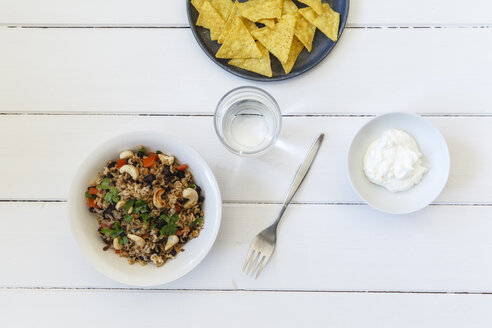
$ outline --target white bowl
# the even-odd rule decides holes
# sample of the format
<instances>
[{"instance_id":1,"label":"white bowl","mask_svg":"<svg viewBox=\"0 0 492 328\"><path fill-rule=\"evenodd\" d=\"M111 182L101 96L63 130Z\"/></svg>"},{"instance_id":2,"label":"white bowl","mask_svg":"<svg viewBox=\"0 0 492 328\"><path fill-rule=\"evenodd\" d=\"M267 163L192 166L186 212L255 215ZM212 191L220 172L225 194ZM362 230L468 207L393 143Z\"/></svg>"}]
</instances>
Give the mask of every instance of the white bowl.
<instances>
[{"instance_id":1,"label":"white bowl","mask_svg":"<svg viewBox=\"0 0 492 328\"><path fill-rule=\"evenodd\" d=\"M125 284L139 286L152 286L164 284L180 278L198 265L208 253L214 243L220 227L222 206L220 192L215 178L211 170L206 163L196 151L174 138L156 131L145 131L128 133L105 142L95 149L82 164L75 176L70 190L68 207L70 224L73 235L81 251L87 260L99 271L110 278ZM158 150L174 155L182 163L187 163L195 181L201 187L204 198L204 227L197 238L191 240L185 244L184 251L178 254L175 259L169 261L159 268L152 264L144 266L138 264L130 265L126 258L120 257L111 251L102 251L105 245L97 233L98 225L95 215L89 212L84 194L87 188L110 159L116 159L121 151L127 149L133 149L138 145L143 145L149 149Z\"/></svg>"},{"instance_id":2,"label":"white bowl","mask_svg":"<svg viewBox=\"0 0 492 328\"><path fill-rule=\"evenodd\" d=\"M430 123L417 114L398 112L385 114L377 117L365 124L355 136L349 150L347 164L350 181L357 194L370 206L381 211L393 214L401 214L410 213L422 209L436 199L446 184L450 168L450 160L448 148L445 140L438 130ZM394 193L378 185L371 183L365 175L363 169L363 158L368 147L374 140L381 136L383 132L392 128L401 129L414 137L424 157L429 169L419 184L407 191Z\"/></svg>"}]
</instances>

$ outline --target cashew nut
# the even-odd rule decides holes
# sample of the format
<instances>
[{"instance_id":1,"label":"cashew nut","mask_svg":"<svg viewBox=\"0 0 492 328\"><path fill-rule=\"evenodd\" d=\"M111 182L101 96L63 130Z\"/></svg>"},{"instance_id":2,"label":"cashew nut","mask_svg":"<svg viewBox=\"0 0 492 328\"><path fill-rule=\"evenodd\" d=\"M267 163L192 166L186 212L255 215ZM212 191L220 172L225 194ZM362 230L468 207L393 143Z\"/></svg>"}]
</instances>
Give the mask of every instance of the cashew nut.
<instances>
[{"instance_id":1,"label":"cashew nut","mask_svg":"<svg viewBox=\"0 0 492 328\"><path fill-rule=\"evenodd\" d=\"M115 209L118 210L122 208L125 204L126 202L124 200L120 200L115 206Z\"/></svg>"},{"instance_id":2,"label":"cashew nut","mask_svg":"<svg viewBox=\"0 0 492 328\"><path fill-rule=\"evenodd\" d=\"M198 194L195 189L190 188L186 188L183 192L183 198L188 199L188 200L184 205L183 207L186 209L192 208L197 203L199 196L198 198Z\"/></svg>"},{"instance_id":3,"label":"cashew nut","mask_svg":"<svg viewBox=\"0 0 492 328\"><path fill-rule=\"evenodd\" d=\"M129 150L124 150L126 151L121 152L119 156L120 156L120 159L124 159L133 157L134 155L133 151Z\"/></svg>"},{"instance_id":4,"label":"cashew nut","mask_svg":"<svg viewBox=\"0 0 492 328\"><path fill-rule=\"evenodd\" d=\"M145 245L145 241L142 237L132 234L127 234L128 239L132 240L136 245L136 246L141 248Z\"/></svg>"},{"instance_id":5,"label":"cashew nut","mask_svg":"<svg viewBox=\"0 0 492 328\"><path fill-rule=\"evenodd\" d=\"M135 166L126 164L128 165L124 165L119 169L120 173L127 173L136 181L139 175L137 168Z\"/></svg>"},{"instance_id":6,"label":"cashew nut","mask_svg":"<svg viewBox=\"0 0 492 328\"><path fill-rule=\"evenodd\" d=\"M159 159L162 163L170 166L171 165L174 163L174 158L175 157L162 154L158 154L158 157Z\"/></svg>"},{"instance_id":7,"label":"cashew nut","mask_svg":"<svg viewBox=\"0 0 492 328\"><path fill-rule=\"evenodd\" d=\"M163 199L161 197L165 190L161 188L155 190L153 198L153 203L156 208L160 208L164 207L165 203Z\"/></svg>"},{"instance_id":8,"label":"cashew nut","mask_svg":"<svg viewBox=\"0 0 492 328\"><path fill-rule=\"evenodd\" d=\"M167 241L165 247L165 251L167 251L171 249L172 247L178 243L179 239L176 235L170 235L172 236L168 236Z\"/></svg>"},{"instance_id":9,"label":"cashew nut","mask_svg":"<svg viewBox=\"0 0 492 328\"><path fill-rule=\"evenodd\" d=\"M114 238L113 241L113 247L115 250L119 250L123 249L123 244L122 246L119 242L119 239L118 238Z\"/></svg>"},{"instance_id":10,"label":"cashew nut","mask_svg":"<svg viewBox=\"0 0 492 328\"><path fill-rule=\"evenodd\" d=\"M161 256L160 256L156 254L152 254L150 258L157 266L160 266L165 263L164 262Z\"/></svg>"}]
</instances>

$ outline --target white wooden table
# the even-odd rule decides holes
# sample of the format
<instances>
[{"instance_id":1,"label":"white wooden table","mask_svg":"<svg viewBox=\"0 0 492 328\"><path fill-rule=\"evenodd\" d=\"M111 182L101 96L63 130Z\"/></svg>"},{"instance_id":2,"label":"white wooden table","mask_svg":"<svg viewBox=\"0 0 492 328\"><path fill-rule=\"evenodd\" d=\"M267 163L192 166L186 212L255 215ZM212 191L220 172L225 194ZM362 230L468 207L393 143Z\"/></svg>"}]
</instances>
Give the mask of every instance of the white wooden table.
<instances>
[{"instance_id":1,"label":"white wooden table","mask_svg":"<svg viewBox=\"0 0 492 328\"><path fill-rule=\"evenodd\" d=\"M334 51L315 69L295 79L278 83L253 83L222 71L201 51L188 27L184 0L0 0L0 326L73 326L190 327L244 326L387 327L490 327L492 323L492 156L492 2L488 0L453 1L445 0L352 0L347 29ZM159 129L175 135L198 150L213 169L220 185L224 203L223 223L217 241L205 260L191 273L170 284L151 289L133 288L116 283L98 273L83 259L70 234L67 223L67 191L78 163L102 140L132 130ZM424 210L405 216L384 215L368 207L352 192L345 170L346 150L357 129L375 115L391 111L407 111L421 114L438 127L450 146L452 165L448 184L435 202ZM213 132L212 114L216 103L225 92L239 85L256 85L269 91L281 105L284 125L277 148L260 158L239 158L226 151ZM243 275L240 268L252 237L272 220L307 147L321 131L327 135L315 165L284 218L275 255L257 281Z\"/></svg>"}]
</instances>

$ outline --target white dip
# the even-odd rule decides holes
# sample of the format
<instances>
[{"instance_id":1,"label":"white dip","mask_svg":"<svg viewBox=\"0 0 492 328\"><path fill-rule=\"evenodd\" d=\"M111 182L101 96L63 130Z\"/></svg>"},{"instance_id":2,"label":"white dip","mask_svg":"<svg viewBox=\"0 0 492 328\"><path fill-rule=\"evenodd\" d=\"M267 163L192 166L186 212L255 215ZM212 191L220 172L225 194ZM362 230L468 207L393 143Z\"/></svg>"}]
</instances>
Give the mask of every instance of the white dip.
<instances>
[{"instance_id":1,"label":"white dip","mask_svg":"<svg viewBox=\"0 0 492 328\"><path fill-rule=\"evenodd\" d=\"M402 130L396 129L391 129L384 132L382 136L371 143L367 150L363 161L364 173L371 182L384 187L393 192L406 191L419 183L428 169L423 162L423 157L414 138Z\"/></svg>"}]
</instances>

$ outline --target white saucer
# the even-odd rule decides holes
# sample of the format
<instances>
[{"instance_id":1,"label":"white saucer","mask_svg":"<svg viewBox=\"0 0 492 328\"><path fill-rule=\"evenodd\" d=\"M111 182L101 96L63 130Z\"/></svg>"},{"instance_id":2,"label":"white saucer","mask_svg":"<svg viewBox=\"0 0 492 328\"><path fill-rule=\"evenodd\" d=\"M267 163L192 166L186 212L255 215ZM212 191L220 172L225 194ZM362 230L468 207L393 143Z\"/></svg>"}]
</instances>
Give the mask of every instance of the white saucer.
<instances>
[{"instance_id":1,"label":"white saucer","mask_svg":"<svg viewBox=\"0 0 492 328\"><path fill-rule=\"evenodd\" d=\"M406 214L422 209L436 199L444 187L448 178L450 167L449 151L445 140L439 131L430 123L418 115L410 113L396 112L382 115L373 119L363 126L355 136L349 149L347 165L350 181L357 194L372 207L381 211L393 214ZM429 170L418 185L405 192L394 193L369 181L363 171L363 158L368 147L374 140L381 136L383 132L392 128L401 129L415 138L422 153Z\"/></svg>"}]
</instances>

